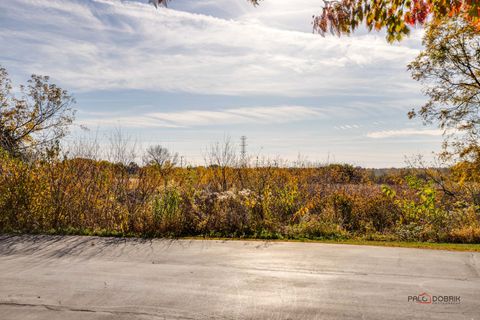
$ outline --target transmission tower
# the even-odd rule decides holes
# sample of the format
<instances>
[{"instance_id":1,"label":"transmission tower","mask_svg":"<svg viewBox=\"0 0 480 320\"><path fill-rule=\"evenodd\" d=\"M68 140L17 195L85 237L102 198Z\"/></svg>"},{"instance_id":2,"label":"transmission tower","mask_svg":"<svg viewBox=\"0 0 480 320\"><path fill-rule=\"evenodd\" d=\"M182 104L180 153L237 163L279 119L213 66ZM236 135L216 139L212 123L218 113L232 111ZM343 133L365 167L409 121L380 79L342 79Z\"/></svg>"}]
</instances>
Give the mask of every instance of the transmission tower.
<instances>
[{"instance_id":1,"label":"transmission tower","mask_svg":"<svg viewBox=\"0 0 480 320\"><path fill-rule=\"evenodd\" d=\"M246 144L247 138L246 136L241 136L241 158L242 166L246 166L247 162L247 157L246 152L247 142Z\"/></svg>"}]
</instances>

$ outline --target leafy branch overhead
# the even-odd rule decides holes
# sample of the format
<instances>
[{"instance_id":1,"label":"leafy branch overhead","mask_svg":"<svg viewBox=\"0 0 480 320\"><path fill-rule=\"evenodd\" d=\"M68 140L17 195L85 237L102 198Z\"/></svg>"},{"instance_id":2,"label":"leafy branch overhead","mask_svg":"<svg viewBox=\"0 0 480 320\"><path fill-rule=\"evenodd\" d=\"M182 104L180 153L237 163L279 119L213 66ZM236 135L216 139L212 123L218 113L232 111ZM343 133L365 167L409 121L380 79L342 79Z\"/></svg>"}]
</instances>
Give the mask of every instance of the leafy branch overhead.
<instances>
[{"instance_id":1,"label":"leafy branch overhead","mask_svg":"<svg viewBox=\"0 0 480 320\"><path fill-rule=\"evenodd\" d=\"M321 13L313 16L313 31L323 35L330 33L337 35L349 35L364 24L369 31L386 29L388 42L398 41L410 33L410 28L414 26L442 20L446 18L460 17L466 20L475 30L480 31L480 2L476 0L323 0L323 5ZM156 7L161 5L165 6L172 0L148 0ZM246 0L256 6L263 0Z\"/></svg>"},{"instance_id":2,"label":"leafy branch overhead","mask_svg":"<svg viewBox=\"0 0 480 320\"><path fill-rule=\"evenodd\" d=\"M475 0L336 0L332 1L324 1L324 6L321 14L314 17L313 25L315 31L323 35L329 32L336 35L350 34L360 27L361 25L365 25L369 31L385 29L387 33L387 40L391 42L401 40L403 36L408 35L412 26L419 25L423 25L428 22L433 22L452 17L462 17L472 26L478 31L480 31L480 3Z\"/></svg>"}]
</instances>

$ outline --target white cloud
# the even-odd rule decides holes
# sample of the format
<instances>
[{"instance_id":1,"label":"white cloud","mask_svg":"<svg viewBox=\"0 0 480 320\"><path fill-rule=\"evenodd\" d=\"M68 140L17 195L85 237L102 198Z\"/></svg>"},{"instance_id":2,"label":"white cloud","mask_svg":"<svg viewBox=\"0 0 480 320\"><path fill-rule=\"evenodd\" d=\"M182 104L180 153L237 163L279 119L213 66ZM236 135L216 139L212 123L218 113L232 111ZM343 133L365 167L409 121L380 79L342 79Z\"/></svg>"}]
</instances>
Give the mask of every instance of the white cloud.
<instances>
[{"instance_id":1,"label":"white cloud","mask_svg":"<svg viewBox=\"0 0 480 320\"><path fill-rule=\"evenodd\" d=\"M54 81L77 96L78 123L109 130L114 126L128 127L129 133L141 135L147 133L144 141L157 144L168 138L186 155L199 154L199 148L227 133L237 137L246 134L252 138L250 146L269 153L295 157L298 151L323 160L330 154L347 161L352 159L384 165L403 161L403 154L432 149L431 139L378 140L394 136L439 135L437 131L403 129L371 132L366 136L360 132L406 126L406 110L424 103L418 84L409 77L405 67L419 51L421 31L414 31L413 37L394 45L386 43L383 34L361 32L351 37L322 37L311 33L311 15L319 12L320 0L265 0L260 7L254 8L244 0L176 0L171 2L170 9L155 9L144 0L0 0L0 64L7 68L15 80L23 80L31 73L50 75ZM270 126L265 130L268 123L280 123L285 125Z\"/></svg>"},{"instance_id":2,"label":"white cloud","mask_svg":"<svg viewBox=\"0 0 480 320\"><path fill-rule=\"evenodd\" d=\"M189 110L178 112L162 112L148 113L140 115L113 117L109 115L100 118L98 113L95 113L95 119L80 120L80 124L93 127L98 125L105 126L146 127L183 127L206 126L226 125L246 123L283 123L323 117L321 112L313 108L309 108L302 106L279 106L275 107L250 107L219 110Z\"/></svg>"},{"instance_id":3,"label":"white cloud","mask_svg":"<svg viewBox=\"0 0 480 320\"><path fill-rule=\"evenodd\" d=\"M1 47L0 62L24 75L33 72L47 74L71 89L86 91L108 89L132 89L233 95L264 94L287 96L310 96L335 93L364 94L394 94L412 90L412 86L404 69L405 64L415 56L417 48L387 44L382 36L371 34L352 38L321 37L310 33L283 30L265 25L262 21L268 21L267 8L258 10L258 19L253 19L253 14L244 15L238 20L226 20L213 17L168 9L155 10L152 6L143 3L114 0L14 0L0 2Z\"/></svg>"},{"instance_id":4,"label":"white cloud","mask_svg":"<svg viewBox=\"0 0 480 320\"><path fill-rule=\"evenodd\" d=\"M422 129L424 130L406 128L405 129L393 130L378 131L372 132L367 133L367 137L377 139L388 138L399 137L422 136L442 136L444 132L443 130L435 129Z\"/></svg>"}]
</instances>

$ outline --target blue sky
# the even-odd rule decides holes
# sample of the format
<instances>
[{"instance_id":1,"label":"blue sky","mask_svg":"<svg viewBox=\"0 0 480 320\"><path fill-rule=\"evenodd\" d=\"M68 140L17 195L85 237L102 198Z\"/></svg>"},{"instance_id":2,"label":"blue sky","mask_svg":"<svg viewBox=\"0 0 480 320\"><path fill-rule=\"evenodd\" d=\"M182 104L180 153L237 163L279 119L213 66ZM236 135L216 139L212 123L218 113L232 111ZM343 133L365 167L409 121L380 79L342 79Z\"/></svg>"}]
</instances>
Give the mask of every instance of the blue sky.
<instances>
[{"instance_id":1,"label":"blue sky","mask_svg":"<svg viewBox=\"0 0 480 320\"><path fill-rule=\"evenodd\" d=\"M254 8L243 0L177 0L170 3L168 9L156 9L145 0L130 1L110 0L10 0L0 2L0 64L6 67L17 83L25 81L30 73L50 75L53 80L76 96L77 123L89 127L101 140L112 130L119 127L138 141L143 149L151 144L162 144L182 154L192 163L202 163L204 150L211 143L229 135L236 143L242 134L248 136L249 154L295 160L299 155L312 161L335 161L370 167L405 166L405 157L422 154L428 157L441 146L441 132L418 121L408 120L407 111L425 102L419 84L410 79L406 66L421 49L421 30L415 30L409 39L394 45L386 43L382 34L361 32L351 37L322 37L311 33L311 17L320 10L321 0L265 0L261 6ZM71 138L85 133L75 127Z\"/></svg>"}]
</instances>

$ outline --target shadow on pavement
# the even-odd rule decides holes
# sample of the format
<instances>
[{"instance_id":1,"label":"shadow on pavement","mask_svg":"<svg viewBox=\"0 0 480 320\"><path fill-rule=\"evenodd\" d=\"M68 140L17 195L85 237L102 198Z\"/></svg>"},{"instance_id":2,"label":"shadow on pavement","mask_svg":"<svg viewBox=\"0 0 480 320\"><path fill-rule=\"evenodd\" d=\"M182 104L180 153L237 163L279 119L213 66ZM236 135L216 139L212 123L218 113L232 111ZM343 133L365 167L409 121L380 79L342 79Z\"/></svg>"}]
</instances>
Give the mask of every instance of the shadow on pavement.
<instances>
[{"instance_id":1,"label":"shadow on pavement","mask_svg":"<svg viewBox=\"0 0 480 320\"><path fill-rule=\"evenodd\" d=\"M0 256L21 255L37 256L47 258L78 257L88 259L99 256L119 256L141 250L145 253L145 248L150 248L153 252L153 243L155 243L155 249L166 250L176 243L182 246L189 246L189 241L179 241L175 239L154 239L132 238L97 237L85 236L38 235L37 235L0 235Z\"/></svg>"}]
</instances>

